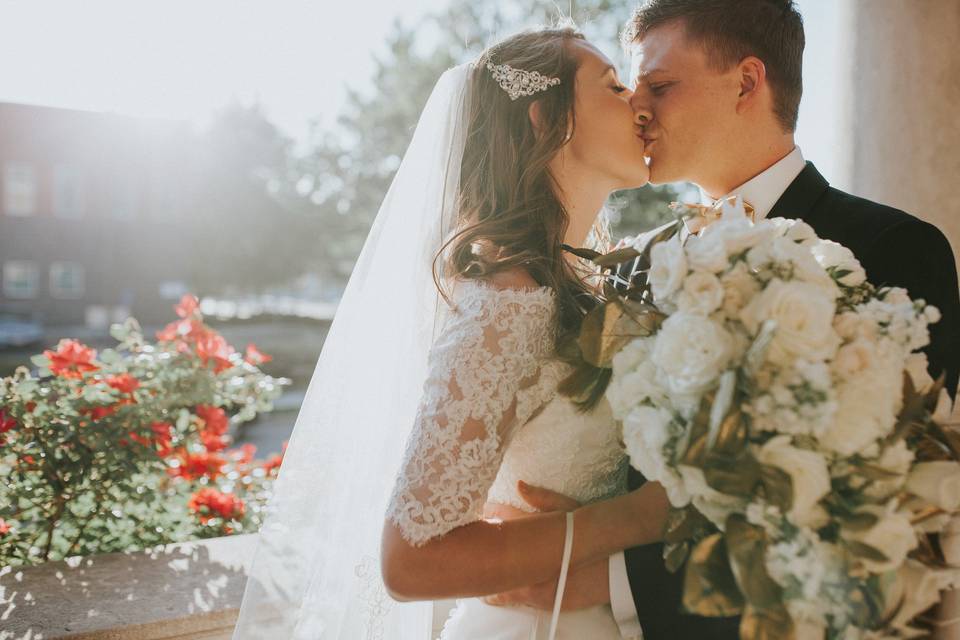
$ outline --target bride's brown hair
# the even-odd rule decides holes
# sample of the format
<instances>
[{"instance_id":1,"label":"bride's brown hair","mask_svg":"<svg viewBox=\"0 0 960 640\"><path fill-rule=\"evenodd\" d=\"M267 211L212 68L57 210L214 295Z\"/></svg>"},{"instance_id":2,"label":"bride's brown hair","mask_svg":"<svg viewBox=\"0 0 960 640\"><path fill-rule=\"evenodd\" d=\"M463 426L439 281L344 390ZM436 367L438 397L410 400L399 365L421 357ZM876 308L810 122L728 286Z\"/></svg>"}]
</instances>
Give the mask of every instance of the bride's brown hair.
<instances>
[{"instance_id":1,"label":"bride's brown hair","mask_svg":"<svg viewBox=\"0 0 960 640\"><path fill-rule=\"evenodd\" d=\"M492 46L480 55L471 73L468 124L460 175L457 230L434 257L433 276L442 296L449 301L437 277L437 263L450 245L449 257L443 262L443 274L464 279L485 279L495 273L522 266L539 285L551 287L557 294L559 317L558 345L578 331L584 314L595 303L594 286L585 281L596 272L577 273L561 253L570 218L557 193L558 187L549 170L549 162L572 136L575 123L575 77L581 62L571 43L585 37L572 26L524 31ZM512 100L485 65L490 62L561 79L559 85ZM609 250L609 231L605 215L600 215L591 232L594 250ZM528 113L530 103L539 102L539 130L535 130Z\"/></svg>"}]
</instances>

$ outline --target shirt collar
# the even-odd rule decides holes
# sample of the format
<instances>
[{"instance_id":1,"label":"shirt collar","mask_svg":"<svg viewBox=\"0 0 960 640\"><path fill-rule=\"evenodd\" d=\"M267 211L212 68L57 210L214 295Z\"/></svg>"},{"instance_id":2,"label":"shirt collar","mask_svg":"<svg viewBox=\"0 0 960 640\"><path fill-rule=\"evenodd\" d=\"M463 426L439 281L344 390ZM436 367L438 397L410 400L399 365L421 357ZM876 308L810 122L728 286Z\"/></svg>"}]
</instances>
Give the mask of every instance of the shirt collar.
<instances>
[{"instance_id":1,"label":"shirt collar","mask_svg":"<svg viewBox=\"0 0 960 640\"><path fill-rule=\"evenodd\" d=\"M805 161L798 145L792 151L767 169L740 186L723 196L724 198L736 195L740 195L745 202L749 202L754 208L756 220L764 219L789 186L805 167ZM701 204L711 205L716 201L700 189Z\"/></svg>"}]
</instances>

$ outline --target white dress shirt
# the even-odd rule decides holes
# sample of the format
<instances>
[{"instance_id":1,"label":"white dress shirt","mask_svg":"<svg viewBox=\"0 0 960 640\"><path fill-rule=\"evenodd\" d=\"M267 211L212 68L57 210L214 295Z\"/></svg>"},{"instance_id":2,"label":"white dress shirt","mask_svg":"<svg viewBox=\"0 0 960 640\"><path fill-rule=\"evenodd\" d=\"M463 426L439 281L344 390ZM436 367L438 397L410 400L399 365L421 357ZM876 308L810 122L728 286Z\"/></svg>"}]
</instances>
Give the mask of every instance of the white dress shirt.
<instances>
[{"instance_id":1,"label":"white dress shirt","mask_svg":"<svg viewBox=\"0 0 960 640\"><path fill-rule=\"evenodd\" d=\"M761 173L723 196L723 198L739 195L754 207L755 220L764 219L789 186L805 167L805 161L798 145L791 152ZM641 640L643 636L627 574L623 551L609 556L609 581L611 609L621 632L621 636L626 640ZM701 204L711 205L716 201L701 189Z\"/></svg>"}]
</instances>

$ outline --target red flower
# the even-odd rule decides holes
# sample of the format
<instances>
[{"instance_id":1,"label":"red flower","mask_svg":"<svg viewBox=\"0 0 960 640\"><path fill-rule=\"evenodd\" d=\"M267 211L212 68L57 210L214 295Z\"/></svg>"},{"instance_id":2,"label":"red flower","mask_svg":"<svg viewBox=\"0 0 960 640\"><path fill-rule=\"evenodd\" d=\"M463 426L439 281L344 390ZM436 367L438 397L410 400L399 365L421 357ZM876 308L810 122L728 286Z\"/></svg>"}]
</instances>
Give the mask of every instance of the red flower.
<instances>
[{"instance_id":1,"label":"red flower","mask_svg":"<svg viewBox=\"0 0 960 640\"><path fill-rule=\"evenodd\" d=\"M213 331L208 331L197 339L196 348L197 354L201 359L204 366L206 366L210 360L214 360L214 372L219 373L233 366L229 358L235 351L220 334Z\"/></svg>"},{"instance_id":2,"label":"red flower","mask_svg":"<svg viewBox=\"0 0 960 640\"><path fill-rule=\"evenodd\" d=\"M125 393L131 393L140 386L139 380L135 377L128 373L124 373L119 375L111 375L106 379L106 383L113 388Z\"/></svg>"},{"instance_id":3,"label":"red flower","mask_svg":"<svg viewBox=\"0 0 960 640\"><path fill-rule=\"evenodd\" d=\"M195 408L196 415L202 419L204 423L204 430L219 435L223 435L228 431L229 425L229 420L222 408L209 405L197 405Z\"/></svg>"},{"instance_id":4,"label":"red flower","mask_svg":"<svg viewBox=\"0 0 960 640\"><path fill-rule=\"evenodd\" d=\"M190 341L195 341L207 331L200 320L193 317L174 321L170 323L156 334L157 339L161 341L172 341L180 339Z\"/></svg>"},{"instance_id":5,"label":"red flower","mask_svg":"<svg viewBox=\"0 0 960 640\"><path fill-rule=\"evenodd\" d=\"M10 526L4 519L0 518L0 535L6 535L10 530Z\"/></svg>"},{"instance_id":6,"label":"red flower","mask_svg":"<svg viewBox=\"0 0 960 640\"><path fill-rule=\"evenodd\" d=\"M93 421L97 421L116 412L118 405L114 404L115 405L86 407L78 409L78 413L89 416Z\"/></svg>"},{"instance_id":7,"label":"red flower","mask_svg":"<svg viewBox=\"0 0 960 640\"><path fill-rule=\"evenodd\" d=\"M195 295L189 294L184 294L181 299L178 305L174 307L178 316L182 318L186 318L193 315L195 311L199 308L199 302Z\"/></svg>"},{"instance_id":8,"label":"red flower","mask_svg":"<svg viewBox=\"0 0 960 640\"><path fill-rule=\"evenodd\" d=\"M265 462L262 467L267 475L269 475L276 469L278 471L282 463L283 456L280 454L275 454L268 458Z\"/></svg>"},{"instance_id":9,"label":"red flower","mask_svg":"<svg viewBox=\"0 0 960 640\"><path fill-rule=\"evenodd\" d=\"M197 514L201 523L205 524L212 518L218 516L225 520L229 520L242 517L245 512L245 504L241 499L232 494L226 494L210 487L206 487L199 490L192 495L188 504L189 509Z\"/></svg>"},{"instance_id":10,"label":"red flower","mask_svg":"<svg viewBox=\"0 0 960 640\"><path fill-rule=\"evenodd\" d=\"M253 365L259 365L271 361L273 357L259 351L254 343L247 343L244 360Z\"/></svg>"},{"instance_id":11,"label":"red flower","mask_svg":"<svg viewBox=\"0 0 960 640\"><path fill-rule=\"evenodd\" d=\"M46 350L42 353L50 360L50 369L53 374L69 378L79 379L83 377L84 372L94 371L100 368L91 362L96 357L96 351L73 339L62 339L58 344L57 352Z\"/></svg>"},{"instance_id":12,"label":"red flower","mask_svg":"<svg viewBox=\"0 0 960 640\"><path fill-rule=\"evenodd\" d=\"M25 408L28 413L32 413L35 408L36 408L37 404L36 402L31 401L26 403Z\"/></svg>"},{"instance_id":13,"label":"red flower","mask_svg":"<svg viewBox=\"0 0 960 640\"><path fill-rule=\"evenodd\" d=\"M7 432L17 426L17 421L10 416L3 407L0 407L0 434Z\"/></svg>"},{"instance_id":14,"label":"red flower","mask_svg":"<svg viewBox=\"0 0 960 640\"><path fill-rule=\"evenodd\" d=\"M206 477L210 479L216 479L222 472L222 468L227 461L217 454L208 452L196 453L191 453L181 449L177 451L176 455L179 460L179 465L167 469L168 474L174 477L182 477L188 480L194 480Z\"/></svg>"}]
</instances>

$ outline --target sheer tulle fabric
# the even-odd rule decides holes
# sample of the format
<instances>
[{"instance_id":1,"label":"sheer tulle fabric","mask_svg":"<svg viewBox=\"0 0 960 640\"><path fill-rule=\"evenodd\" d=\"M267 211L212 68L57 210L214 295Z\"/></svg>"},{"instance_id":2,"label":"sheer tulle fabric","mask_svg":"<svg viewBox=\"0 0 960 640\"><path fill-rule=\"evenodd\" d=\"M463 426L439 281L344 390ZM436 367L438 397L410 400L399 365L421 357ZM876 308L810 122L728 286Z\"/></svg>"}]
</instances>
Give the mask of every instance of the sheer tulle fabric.
<instances>
[{"instance_id":1,"label":"sheer tulle fabric","mask_svg":"<svg viewBox=\"0 0 960 640\"><path fill-rule=\"evenodd\" d=\"M399 603L389 598L383 587L379 564L380 538L388 502L416 416L428 370L428 353L446 314L430 273L433 256L454 228L454 209L465 133L469 63L451 69L441 76L425 107L409 147L374 222L343 295L294 426L252 563L233 639L302 640L380 638L420 640L429 637L432 620L431 602Z\"/></svg>"}]
</instances>

